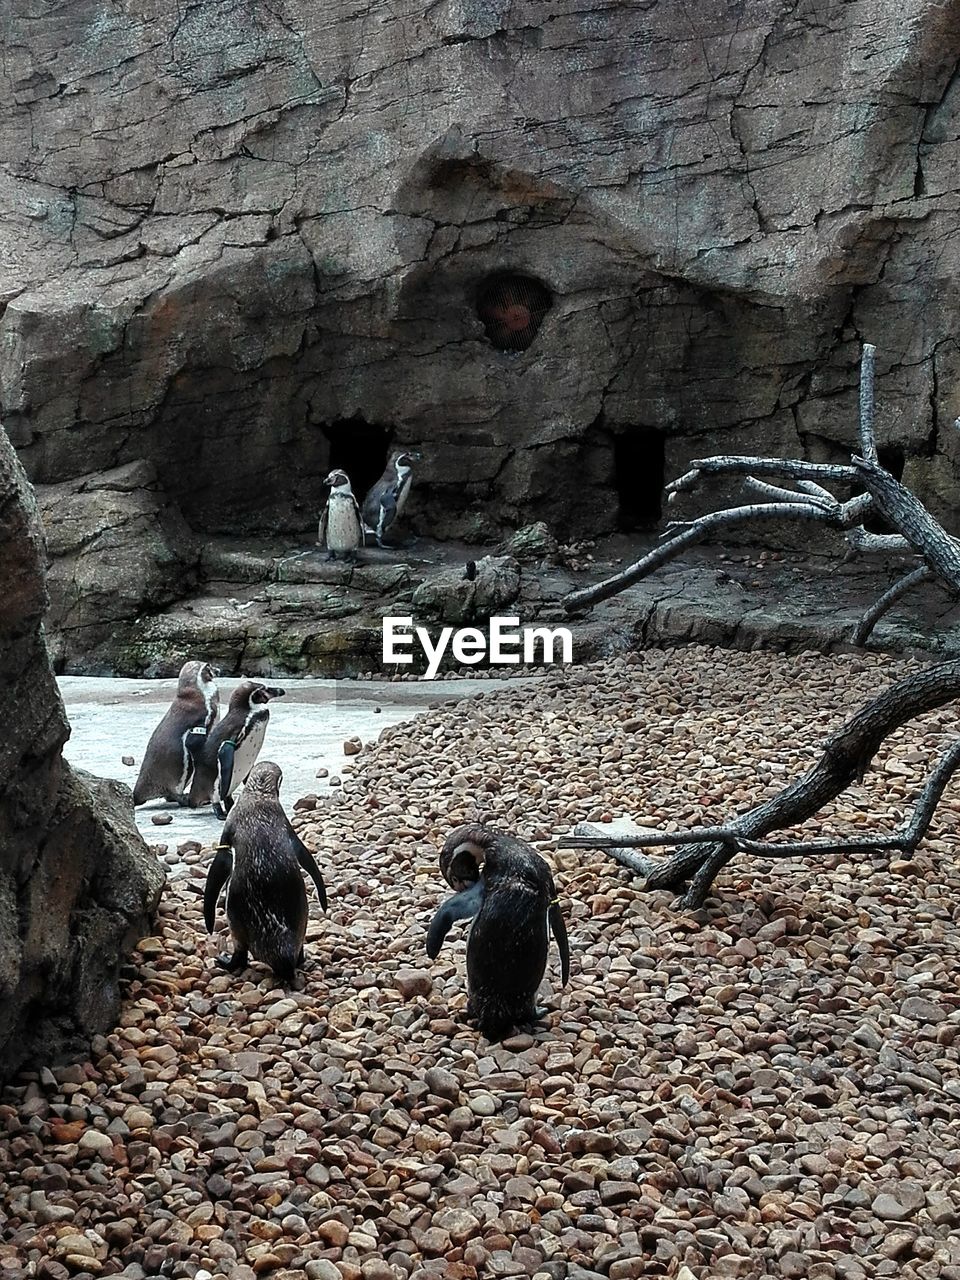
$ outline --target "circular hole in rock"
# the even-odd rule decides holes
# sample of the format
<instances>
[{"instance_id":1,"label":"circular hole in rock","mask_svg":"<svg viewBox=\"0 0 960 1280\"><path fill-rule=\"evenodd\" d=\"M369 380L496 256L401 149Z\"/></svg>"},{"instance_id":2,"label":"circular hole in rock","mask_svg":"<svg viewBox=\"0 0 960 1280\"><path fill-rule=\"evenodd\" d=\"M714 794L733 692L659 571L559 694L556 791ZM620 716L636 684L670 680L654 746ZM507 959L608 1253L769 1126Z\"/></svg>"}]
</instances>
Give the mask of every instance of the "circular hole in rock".
<instances>
[{"instance_id":1,"label":"circular hole in rock","mask_svg":"<svg viewBox=\"0 0 960 1280\"><path fill-rule=\"evenodd\" d=\"M477 298L477 312L485 327L487 337L497 349L509 351L522 351L529 347L552 304L552 296L545 286L533 278L517 274L501 273L485 280L479 288Z\"/></svg>"}]
</instances>

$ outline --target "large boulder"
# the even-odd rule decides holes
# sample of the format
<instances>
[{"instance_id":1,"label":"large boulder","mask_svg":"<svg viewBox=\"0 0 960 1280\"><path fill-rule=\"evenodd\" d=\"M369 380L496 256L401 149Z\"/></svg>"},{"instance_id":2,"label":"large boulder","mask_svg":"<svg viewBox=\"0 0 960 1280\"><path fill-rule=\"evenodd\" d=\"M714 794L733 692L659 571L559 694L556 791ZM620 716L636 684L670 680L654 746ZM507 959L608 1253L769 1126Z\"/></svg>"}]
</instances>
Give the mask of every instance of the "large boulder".
<instances>
[{"instance_id":1,"label":"large boulder","mask_svg":"<svg viewBox=\"0 0 960 1280\"><path fill-rule=\"evenodd\" d=\"M5 588L0 597L0 782L0 1071L1 1078L26 1061L47 1060L77 1051L96 1032L113 1025L119 1011L119 967L124 954L148 929L165 878L162 868L135 829L130 790L73 772L60 754L70 732L44 643L42 621L46 604L42 531L34 495L5 433L0 428L0 562L4 564Z\"/></svg>"},{"instance_id":2,"label":"large boulder","mask_svg":"<svg viewBox=\"0 0 960 1280\"><path fill-rule=\"evenodd\" d=\"M35 489L46 536L50 605L46 620L54 663L68 666L71 655L88 655L118 628L145 614L151 614L185 595L195 583L199 553L182 515L161 489L153 463L137 460L122 467Z\"/></svg>"},{"instance_id":3,"label":"large boulder","mask_svg":"<svg viewBox=\"0 0 960 1280\"><path fill-rule=\"evenodd\" d=\"M41 8L32 0L7 0L3 22L5 80L0 91L0 308L0 409L33 480L48 485L147 457L191 526L202 532L308 529L315 520L329 463L346 466L359 489L372 480L392 442L423 448L408 515L420 532L489 540L541 518L563 539L657 519L661 477L714 450L844 458L855 443L858 353L863 339L877 344L880 442L934 511L956 526L960 451L952 425L960 409L960 226L955 181L960 133L960 0L770 0L584 5L568 0L448 0L428 6L214 0L153 6L147 22L104 0Z\"/></svg>"}]
</instances>

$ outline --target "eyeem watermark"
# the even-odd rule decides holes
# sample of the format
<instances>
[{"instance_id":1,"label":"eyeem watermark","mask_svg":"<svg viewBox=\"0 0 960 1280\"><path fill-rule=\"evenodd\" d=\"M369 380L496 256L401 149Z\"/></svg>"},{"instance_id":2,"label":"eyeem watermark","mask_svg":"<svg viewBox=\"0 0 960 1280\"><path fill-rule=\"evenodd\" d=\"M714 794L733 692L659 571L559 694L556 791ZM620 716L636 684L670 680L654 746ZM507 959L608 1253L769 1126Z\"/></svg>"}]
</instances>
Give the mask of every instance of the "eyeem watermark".
<instances>
[{"instance_id":1,"label":"eyeem watermark","mask_svg":"<svg viewBox=\"0 0 960 1280\"><path fill-rule=\"evenodd\" d=\"M449 645L453 659L464 665L476 665L487 659L491 665L501 665L573 663L573 634L566 628L520 627L520 617L491 617L487 629L443 627L435 642L425 627L413 625L413 617L383 617L382 622L382 659L384 664L411 664L414 660L414 644L418 643L427 661L424 679L434 679Z\"/></svg>"}]
</instances>

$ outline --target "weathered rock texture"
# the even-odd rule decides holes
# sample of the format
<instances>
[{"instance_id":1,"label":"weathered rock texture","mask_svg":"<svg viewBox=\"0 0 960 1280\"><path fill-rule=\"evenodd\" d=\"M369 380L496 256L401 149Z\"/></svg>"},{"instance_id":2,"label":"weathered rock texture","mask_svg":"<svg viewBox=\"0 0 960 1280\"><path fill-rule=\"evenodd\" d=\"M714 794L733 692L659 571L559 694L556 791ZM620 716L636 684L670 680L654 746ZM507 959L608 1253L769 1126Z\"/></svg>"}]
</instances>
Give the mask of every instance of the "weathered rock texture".
<instances>
[{"instance_id":1,"label":"weathered rock texture","mask_svg":"<svg viewBox=\"0 0 960 1280\"><path fill-rule=\"evenodd\" d=\"M5 434L0 429L0 562L4 567L4 590L0 597L0 893L0 1077L29 1058L47 1060L78 1047L85 1038L114 1024L119 1007L118 979L121 957L147 929L163 883L163 872L133 825L132 798L125 787L72 772L60 754L69 732L44 643L41 621L46 604L40 523L33 494Z\"/></svg>"},{"instance_id":2,"label":"weathered rock texture","mask_svg":"<svg viewBox=\"0 0 960 1280\"><path fill-rule=\"evenodd\" d=\"M45 533L49 560L48 589L52 601L45 621L55 664L77 651L89 653L93 647L116 639L118 626L125 630L144 613L152 613L182 597L195 581L198 552L183 517L164 495L152 464L142 461L59 484L37 487L37 498Z\"/></svg>"},{"instance_id":3,"label":"weathered rock texture","mask_svg":"<svg viewBox=\"0 0 960 1280\"><path fill-rule=\"evenodd\" d=\"M494 536L513 523L544 517L564 536L617 522L655 516L662 451L670 474L692 456L724 449L839 458L853 445L859 342L878 345L879 436L922 499L956 528L960 393L957 293L960 189L960 1L755 0L753 4L535 0L446 0L430 6L349 0L205 0L189 6L162 0L131 10L92 0L45 7L18 0L4 7L0 122L1 408L33 481L51 485L146 458L196 531L304 529L314 521L331 452L361 486L375 474L388 438L424 447L411 515L423 531L469 538ZM529 349L511 354L493 348L476 310L478 289L498 271L529 274L548 286L553 303Z\"/></svg>"}]
</instances>

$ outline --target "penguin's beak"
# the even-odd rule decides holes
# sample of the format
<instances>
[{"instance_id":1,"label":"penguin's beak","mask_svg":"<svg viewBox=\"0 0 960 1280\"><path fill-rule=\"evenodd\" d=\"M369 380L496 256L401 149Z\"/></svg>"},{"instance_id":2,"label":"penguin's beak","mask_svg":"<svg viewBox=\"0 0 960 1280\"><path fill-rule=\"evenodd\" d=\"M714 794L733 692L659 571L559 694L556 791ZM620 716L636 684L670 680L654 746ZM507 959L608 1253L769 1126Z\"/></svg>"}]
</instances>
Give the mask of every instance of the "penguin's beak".
<instances>
[{"instance_id":1,"label":"penguin's beak","mask_svg":"<svg viewBox=\"0 0 960 1280\"><path fill-rule=\"evenodd\" d=\"M285 690L277 687L265 687L263 689L263 693L267 695L268 699L271 699L277 697L285 696Z\"/></svg>"}]
</instances>

